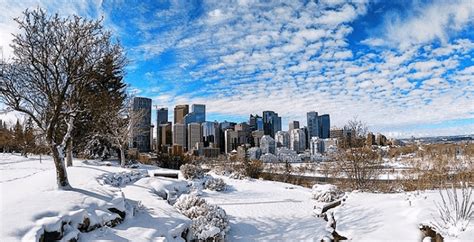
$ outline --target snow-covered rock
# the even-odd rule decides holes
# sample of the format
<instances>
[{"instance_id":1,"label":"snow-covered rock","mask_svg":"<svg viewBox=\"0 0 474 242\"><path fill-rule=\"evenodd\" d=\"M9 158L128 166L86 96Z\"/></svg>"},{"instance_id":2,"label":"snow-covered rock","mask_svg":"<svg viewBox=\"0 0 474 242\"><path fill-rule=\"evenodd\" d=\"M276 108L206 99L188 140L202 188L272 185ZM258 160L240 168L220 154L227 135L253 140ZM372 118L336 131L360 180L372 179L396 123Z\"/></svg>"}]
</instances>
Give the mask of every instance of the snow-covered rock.
<instances>
[{"instance_id":1,"label":"snow-covered rock","mask_svg":"<svg viewBox=\"0 0 474 242\"><path fill-rule=\"evenodd\" d=\"M319 202L323 202L327 203L328 202L332 202L340 198L344 195L344 192L340 191L335 185L327 184L322 185L318 184L315 184L312 188L312 198L318 201Z\"/></svg>"}]
</instances>

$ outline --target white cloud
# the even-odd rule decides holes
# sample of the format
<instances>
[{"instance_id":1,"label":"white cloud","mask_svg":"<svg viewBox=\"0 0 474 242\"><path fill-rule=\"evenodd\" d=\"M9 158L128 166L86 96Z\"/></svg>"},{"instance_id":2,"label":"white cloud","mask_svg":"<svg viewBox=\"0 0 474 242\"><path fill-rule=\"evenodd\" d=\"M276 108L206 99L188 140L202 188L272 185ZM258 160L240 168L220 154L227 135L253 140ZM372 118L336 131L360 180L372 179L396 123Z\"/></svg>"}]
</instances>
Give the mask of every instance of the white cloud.
<instances>
[{"instance_id":1,"label":"white cloud","mask_svg":"<svg viewBox=\"0 0 474 242\"><path fill-rule=\"evenodd\" d=\"M414 2L411 7L407 6L408 10L407 14L394 13L387 16L383 24L377 34L382 34L383 43L380 37L369 38L361 42L371 46L392 45L399 47L402 49L407 49L415 45L430 43L434 41L438 41L447 45L448 39L466 27L471 27L474 22L474 3L470 0L460 0L446 1L440 0L427 3Z\"/></svg>"}]
</instances>

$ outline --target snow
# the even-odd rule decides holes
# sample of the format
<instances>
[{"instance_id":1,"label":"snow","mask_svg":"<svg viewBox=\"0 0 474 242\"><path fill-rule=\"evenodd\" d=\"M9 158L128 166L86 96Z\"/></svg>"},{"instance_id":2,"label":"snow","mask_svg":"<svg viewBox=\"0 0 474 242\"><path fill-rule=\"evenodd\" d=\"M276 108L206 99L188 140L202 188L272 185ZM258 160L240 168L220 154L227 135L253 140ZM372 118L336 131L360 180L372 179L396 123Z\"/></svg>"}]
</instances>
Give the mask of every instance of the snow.
<instances>
[{"instance_id":1,"label":"snow","mask_svg":"<svg viewBox=\"0 0 474 242\"><path fill-rule=\"evenodd\" d=\"M182 224L189 225L190 221L170 206L167 201L155 194L155 189L161 189L160 186L167 187L166 182L153 184L160 180L166 180L166 178L144 178L123 188L119 188L98 182L107 174L129 172L129 170L115 166L99 166L94 162L83 162L79 160L74 160L74 167L68 167L68 174L73 190L69 191L63 191L57 190L56 179L53 161L50 157L42 157L41 164L37 156L26 158L18 155L0 154L0 184L1 202L0 207L1 241L17 241L22 240L23 236L31 236L23 239L30 241L37 236L35 228L57 229L59 218L67 219L74 210L78 214L85 211L90 216L91 224L108 220L116 218L117 214L111 213L106 209L113 207L127 211L122 192L128 202L137 204L140 200L145 212L138 212L135 218L127 219L115 229L109 228L98 229L93 232L81 234L81 240L86 241L96 239L114 240L121 239L137 241L146 241L159 235L170 241L181 241L181 238L175 238L168 232ZM187 185L179 184L183 187Z\"/></svg>"},{"instance_id":2,"label":"snow","mask_svg":"<svg viewBox=\"0 0 474 242\"><path fill-rule=\"evenodd\" d=\"M332 202L342 197L344 194L343 192L339 191L335 185L327 184L322 184L324 185L319 184L315 184L312 188L312 198L318 201L319 202Z\"/></svg>"},{"instance_id":3,"label":"snow","mask_svg":"<svg viewBox=\"0 0 474 242\"><path fill-rule=\"evenodd\" d=\"M57 190L54 165L50 157L33 156L27 158L14 154L0 154L0 241L33 241L45 231L64 229L63 239L79 237L79 241L183 241L191 238L192 221L172 205L177 198L195 189L199 189L195 193L205 200L209 207L218 206L222 208L216 214L220 216L225 212L229 219L230 229L226 233L225 241L298 240L319 240L330 237L326 221L313 215L313 210L322 203L313 199L313 189L320 194L333 190L330 186L317 186L311 189L284 183L251 179L235 179L214 174L210 176L224 180L226 189L222 191L216 191L197 186L190 181L161 177L153 177L154 173L169 173L178 171L143 165L138 165L137 169L123 168L119 167L117 162L111 161L105 166L103 162L74 160L74 167L68 167L68 175L73 190L67 191ZM419 228L420 224L431 224L438 215L434 201L439 201L440 197L438 191L423 191L387 194L358 192L346 192L343 203L327 212L334 214L337 232L353 241L421 241ZM125 220L114 227L101 227L85 233L77 229L88 217L91 224L106 224L120 216L109 208L115 208L126 213ZM474 236L474 222L471 221L466 230L447 237L444 241L471 241ZM200 237L207 237L223 232L214 224L201 223L196 225L206 225L201 231ZM70 223L62 227L61 221Z\"/></svg>"},{"instance_id":4,"label":"snow","mask_svg":"<svg viewBox=\"0 0 474 242\"><path fill-rule=\"evenodd\" d=\"M420 192L416 192L387 194L380 194L356 192L350 193L342 206L336 208L334 213L337 224L337 231L344 236L352 238L355 241L384 241L388 240L407 241L421 241L419 228L420 224L429 224L433 222L434 218L438 216L434 201L439 201L440 197L438 191L428 191ZM445 241L471 241L474 236L474 225L470 224L467 230L459 234L457 238L451 236L445 237Z\"/></svg>"},{"instance_id":5,"label":"snow","mask_svg":"<svg viewBox=\"0 0 474 242\"><path fill-rule=\"evenodd\" d=\"M202 196L210 203L215 204L223 208L226 212L230 219L230 229L226 238L230 241L292 240L317 240L321 238L326 234L325 227L326 222L321 219L313 217L311 213L314 203L311 198L311 191L310 189L283 183L257 180L252 179L246 180L238 180L225 177L221 177L228 185L227 191L223 192L217 192L204 190Z\"/></svg>"}]
</instances>

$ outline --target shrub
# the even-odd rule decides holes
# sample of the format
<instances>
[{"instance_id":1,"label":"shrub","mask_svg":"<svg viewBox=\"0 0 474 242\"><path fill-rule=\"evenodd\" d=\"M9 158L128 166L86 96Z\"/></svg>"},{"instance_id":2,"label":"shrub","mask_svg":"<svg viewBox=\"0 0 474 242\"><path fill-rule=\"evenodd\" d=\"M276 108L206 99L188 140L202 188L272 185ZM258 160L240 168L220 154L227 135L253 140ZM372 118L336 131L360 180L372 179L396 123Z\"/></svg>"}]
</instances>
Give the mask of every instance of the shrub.
<instances>
[{"instance_id":1,"label":"shrub","mask_svg":"<svg viewBox=\"0 0 474 242\"><path fill-rule=\"evenodd\" d=\"M334 185L329 184L321 185L317 184L312 187L312 198L318 201L319 202L332 202L342 197L344 193L342 191L338 190L336 186Z\"/></svg>"},{"instance_id":2,"label":"shrub","mask_svg":"<svg viewBox=\"0 0 474 242\"><path fill-rule=\"evenodd\" d=\"M195 179L199 179L203 177L204 173L202 169L199 165L189 164L185 164L180 167L180 170L183 175L185 179L191 179L189 180Z\"/></svg>"},{"instance_id":3,"label":"shrub","mask_svg":"<svg viewBox=\"0 0 474 242\"><path fill-rule=\"evenodd\" d=\"M461 184L461 190L460 192L461 196L459 197L457 189L453 185L451 189L444 189L444 193L440 188L439 192L441 197L441 203L436 203L438 210L439 215L439 219L435 219L434 227L438 232L442 234L456 237L459 232L463 231L467 228L469 221L473 218L474 212L473 206L474 200L472 196L473 188L466 183Z\"/></svg>"},{"instance_id":4,"label":"shrub","mask_svg":"<svg viewBox=\"0 0 474 242\"><path fill-rule=\"evenodd\" d=\"M210 177L205 181L204 186L205 188L210 190L219 191L224 191L226 188L226 184L222 178L218 178Z\"/></svg>"},{"instance_id":5,"label":"shrub","mask_svg":"<svg viewBox=\"0 0 474 242\"><path fill-rule=\"evenodd\" d=\"M262 161L258 160L252 160L250 161L244 162L244 167L246 175L252 178L259 178L260 175L263 170L263 165Z\"/></svg>"},{"instance_id":6,"label":"shrub","mask_svg":"<svg viewBox=\"0 0 474 242\"><path fill-rule=\"evenodd\" d=\"M181 195L174 205L175 208L193 221L191 226L194 238L199 240L214 239L223 239L226 233L229 229L229 221L225 211L220 207L216 205L210 205L205 200L194 195Z\"/></svg>"}]
</instances>

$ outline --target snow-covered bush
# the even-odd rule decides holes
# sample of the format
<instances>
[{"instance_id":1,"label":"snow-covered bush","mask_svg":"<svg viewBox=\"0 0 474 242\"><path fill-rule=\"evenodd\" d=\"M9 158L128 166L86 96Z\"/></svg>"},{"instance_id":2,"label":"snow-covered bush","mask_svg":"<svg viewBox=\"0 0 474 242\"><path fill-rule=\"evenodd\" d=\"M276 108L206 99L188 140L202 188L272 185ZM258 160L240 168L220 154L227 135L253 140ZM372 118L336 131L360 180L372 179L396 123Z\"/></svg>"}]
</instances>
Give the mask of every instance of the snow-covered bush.
<instances>
[{"instance_id":1,"label":"snow-covered bush","mask_svg":"<svg viewBox=\"0 0 474 242\"><path fill-rule=\"evenodd\" d=\"M181 195L173 206L184 215L191 219L192 223L191 227L194 238L199 240L214 239L223 239L226 233L229 229L229 221L225 211L220 207L216 205L210 205L205 200L194 195Z\"/></svg>"},{"instance_id":2,"label":"snow-covered bush","mask_svg":"<svg viewBox=\"0 0 474 242\"><path fill-rule=\"evenodd\" d=\"M217 191L224 191L226 188L226 184L222 178L215 178L211 176L209 176L209 178L205 180L204 187L207 189Z\"/></svg>"},{"instance_id":3,"label":"snow-covered bush","mask_svg":"<svg viewBox=\"0 0 474 242\"><path fill-rule=\"evenodd\" d=\"M439 190L442 202L436 204L439 215L439 219L435 219L434 227L439 234L456 237L458 234L466 229L470 221L474 216L474 200L472 196L473 188L466 183L463 183L459 192L454 186L450 189Z\"/></svg>"},{"instance_id":4,"label":"snow-covered bush","mask_svg":"<svg viewBox=\"0 0 474 242\"><path fill-rule=\"evenodd\" d=\"M187 164L185 164L180 167L180 170L184 178L189 180L202 178L204 174L203 170L202 169L199 165Z\"/></svg>"},{"instance_id":5,"label":"snow-covered bush","mask_svg":"<svg viewBox=\"0 0 474 242\"><path fill-rule=\"evenodd\" d=\"M148 177L149 176L146 170L135 170L127 172L109 173L105 173L102 177L98 178L103 181L103 183L116 187L120 187L127 184L134 182L144 177Z\"/></svg>"},{"instance_id":6,"label":"snow-covered bush","mask_svg":"<svg viewBox=\"0 0 474 242\"><path fill-rule=\"evenodd\" d=\"M336 186L335 185L327 184L323 185L315 184L312 188L312 198L320 202L332 202L342 197L344 194L342 191L338 190Z\"/></svg>"}]
</instances>

